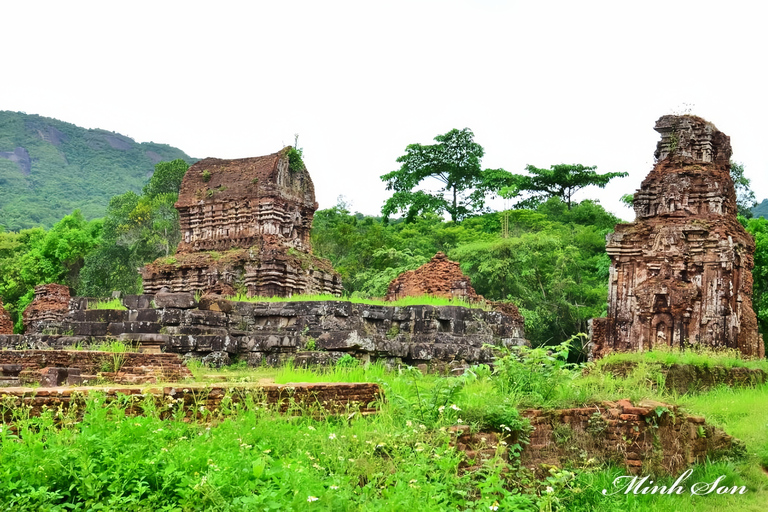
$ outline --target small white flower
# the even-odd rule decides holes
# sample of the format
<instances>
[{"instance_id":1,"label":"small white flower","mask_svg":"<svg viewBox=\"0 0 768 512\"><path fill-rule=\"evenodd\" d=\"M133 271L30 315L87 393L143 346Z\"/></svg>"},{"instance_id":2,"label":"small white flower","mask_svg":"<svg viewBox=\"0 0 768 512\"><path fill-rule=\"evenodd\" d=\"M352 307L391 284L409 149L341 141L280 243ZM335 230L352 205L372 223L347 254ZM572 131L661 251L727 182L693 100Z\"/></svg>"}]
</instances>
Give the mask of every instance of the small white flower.
<instances>
[{"instance_id":1,"label":"small white flower","mask_svg":"<svg viewBox=\"0 0 768 512\"><path fill-rule=\"evenodd\" d=\"M314 431L316 430L315 427L314 427L310 425L311 426L306 427L310 430Z\"/></svg>"},{"instance_id":2,"label":"small white flower","mask_svg":"<svg viewBox=\"0 0 768 512\"><path fill-rule=\"evenodd\" d=\"M337 490L340 488L336 485L331 485L329 488L332 490Z\"/></svg>"},{"instance_id":3,"label":"small white flower","mask_svg":"<svg viewBox=\"0 0 768 512\"><path fill-rule=\"evenodd\" d=\"M458 418L457 421L458 424L462 424L463 422L464 421L460 418Z\"/></svg>"},{"instance_id":4,"label":"small white flower","mask_svg":"<svg viewBox=\"0 0 768 512\"><path fill-rule=\"evenodd\" d=\"M549 486L546 487L546 492L549 493L555 492L554 491L553 487Z\"/></svg>"},{"instance_id":5,"label":"small white flower","mask_svg":"<svg viewBox=\"0 0 768 512\"><path fill-rule=\"evenodd\" d=\"M336 439L336 434L332 433L331 434L330 433L328 437L331 441L332 440Z\"/></svg>"},{"instance_id":6,"label":"small white flower","mask_svg":"<svg viewBox=\"0 0 768 512\"><path fill-rule=\"evenodd\" d=\"M414 484L418 482L417 481L416 479L413 479L409 481L410 484Z\"/></svg>"},{"instance_id":7,"label":"small white flower","mask_svg":"<svg viewBox=\"0 0 768 512\"><path fill-rule=\"evenodd\" d=\"M307 499L308 502L312 502L317 501L320 499L318 498L313 496L309 496Z\"/></svg>"},{"instance_id":8,"label":"small white flower","mask_svg":"<svg viewBox=\"0 0 768 512\"><path fill-rule=\"evenodd\" d=\"M499 510L498 502L494 502L494 504L490 505L489 508L492 512L493 510L494 512Z\"/></svg>"},{"instance_id":9,"label":"small white flower","mask_svg":"<svg viewBox=\"0 0 768 512\"><path fill-rule=\"evenodd\" d=\"M406 426L411 427L412 427L412 422L411 420L407 420L406 422Z\"/></svg>"},{"instance_id":10,"label":"small white flower","mask_svg":"<svg viewBox=\"0 0 768 512\"><path fill-rule=\"evenodd\" d=\"M271 453L271 449L265 449L267 450L263 450L264 455L265 454L267 454Z\"/></svg>"},{"instance_id":11,"label":"small white flower","mask_svg":"<svg viewBox=\"0 0 768 512\"><path fill-rule=\"evenodd\" d=\"M460 411L461 409L457 406L454 404L453 404L449 407L452 409L456 411Z\"/></svg>"},{"instance_id":12,"label":"small white flower","mask_svg":"<svg viewBox=\"0 0 768 512\"><path fill-rule=\"evenodd\" d=\"M443 412L445 408L445 406L443 405L438 408L439 413L443 413Z\"/></svg>"}]
</instances>

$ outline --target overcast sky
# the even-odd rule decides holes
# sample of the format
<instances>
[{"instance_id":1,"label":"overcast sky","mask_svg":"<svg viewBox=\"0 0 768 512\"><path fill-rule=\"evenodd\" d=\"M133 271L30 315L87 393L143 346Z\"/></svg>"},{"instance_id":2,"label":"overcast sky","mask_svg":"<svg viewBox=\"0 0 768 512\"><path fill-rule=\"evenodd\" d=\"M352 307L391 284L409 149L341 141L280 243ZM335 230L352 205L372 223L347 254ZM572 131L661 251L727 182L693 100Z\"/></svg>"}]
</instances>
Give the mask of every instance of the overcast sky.
<instances>
[{"instance_id":1,"label":"overcast sky","mask_svg":"<svg viewBox=\"0 0 768 512\"><path fill-rule=\"evenodd\" d=\"M341 194L361 213L377 214L388 195L379 176L398 168L396 160L410 143L426 143L451 129L469 127L486 152L482 166L522 173L527 163L541 168L560 163L598 165L598 172L629 171L606 188L586 190L580 197L599 198L604 206L628 221L635 215L617 201L622 194L633 192L652 167L657 134L652 127L659 116L687 111L705 118L731 137L735 160L743 163L758 200L768 197L768 89L766 85L766 9L756 1L533 2L493 1L316 1L233 2L153 1L16 1L2 2L0 109L52 117L84 127L112 130L137 140L168 143L195 157L237 158L270 154L291 143L296 132L322 208L332 207Z\"/></svg>"}]
</instances>

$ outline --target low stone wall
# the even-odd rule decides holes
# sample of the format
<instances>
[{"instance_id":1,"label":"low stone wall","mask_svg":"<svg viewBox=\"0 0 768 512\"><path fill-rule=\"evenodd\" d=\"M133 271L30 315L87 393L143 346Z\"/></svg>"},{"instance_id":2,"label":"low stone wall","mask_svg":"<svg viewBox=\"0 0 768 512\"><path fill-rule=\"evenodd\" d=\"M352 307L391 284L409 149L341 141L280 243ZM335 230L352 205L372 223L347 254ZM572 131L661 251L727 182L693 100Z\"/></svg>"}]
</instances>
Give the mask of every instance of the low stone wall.
<instances>
[{"instance_id":1,"label":"low stone wall","mask_svg":"<svg viewBox=\"0 0 768 512\"><path fill-rule=\"evenodd\" d=\"M664 377L664 385L665 389L681 394L708 390L722 384L734 387L754 386L768 381L768 374L760 369L753 369L742 367L735 367L727 368L720 366L712 366L706 367L689 364L676 364L668 365L660 363L645 363ZM636 369L638 363L632 362L622 362L602 366L602 370L617 376L625 377Z\"/></svg>"},{"instance_id":2,"label":"low stone wall","mask_svg":"<svg viewBox=\"0 0 768 512\"><path fill-rule=\"evenodd\" d=\"M677 475L691 464L701 462L738 448L739 443L721 430L706 424L703 417L688 416L671 405L650 401L642 401L634 407L628 399L615 402L603 402L589 407L548 411L532 410L524 411L523 416L529 418L533 428L528 445L524 447L521 461L524 467L537 471L544 465L555 465L562 468L565 463L584 464L591 458L598 462L611 462L626 466L633 473L663 472Z\"/></svg>"},{"instance_id":3,"label":"low stone wall","mask_svg":"<svg viewBox=\"0 0 768 512\"><path fill-rule=\"evenodd\" d=\"M113 381L125 383L142 383L162 381L167 382L178 382L193 376L182 360L177 354L158 354L126 352L117 354L108 352L49 350L1 350L0 355L0 366L21 366L21 380L28 383L39 382L43 375L40 371L46 368L78 368L81 375L91 375L95 379L96 374L105 372ZM117 362L120 368L114 368Z\"/></svg>"},{"instance_id":4,"label":"low stone wall","mask_svg":"<svg viewBox=\"0 0 768 512\"><path fill-rule=\"evenodd\" d=\"M75 298L70 301L70 311L63 320L40 325L39 334L0 336L0 347L20 349L60 348L114 338L138 344L146 350L163 351L202 357L214 352L224 352L248 361L252 365L268 364L312 350L351 355L365 360L378 359L409 364L454 363L458 365L492 362L492 351L487 345L511 346L525 344L522 319L502 312L455 306L377 306L338 301L251 303L204 297L198 305L190 293L163 293L152 296L128 296L123 300L128 310L88 310L89 298Z\"/></svg>"},{"instance_id":5,"label":"low stone wall","mask_svg":"<svg viewBox=\"0 0 768 512\"><path fill-rule=\"evenodd\" d=\"M38 417L44 409L68 411L71 406L77 404L82 418L83 405L90 394L104 395L106 403L120 399L129 414L143 414L147 406L157 411L162 418L179 417L190 419L205 419L219 416L237 403L246 406L250 403L260 407L269 406L282 412L295 413L311 413L318 410L323 410L333 413L373 414L375 402L384 399L381 390L376 383L301 383L283 385L271 384L254 387L215 384L206 386L200 384L147 389L114 387L84 388L0 388L0 418L5 422L13 422L15 410Z\"/></svg>"}]
</instances>

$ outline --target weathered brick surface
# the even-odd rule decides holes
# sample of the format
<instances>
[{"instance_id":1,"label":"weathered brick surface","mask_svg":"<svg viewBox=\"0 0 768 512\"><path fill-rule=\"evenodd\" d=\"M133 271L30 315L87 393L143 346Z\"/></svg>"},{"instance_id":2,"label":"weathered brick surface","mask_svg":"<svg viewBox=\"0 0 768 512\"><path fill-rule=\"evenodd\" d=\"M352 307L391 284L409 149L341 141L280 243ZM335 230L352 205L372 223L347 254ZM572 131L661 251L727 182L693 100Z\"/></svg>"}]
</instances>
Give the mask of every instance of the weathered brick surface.
<instances>
[{"instance_id":1,"label":"weathered brick surface","mask_svg":"<svg viewBox=\"0 0 768 512\"><path fill-rule=\"evenodd\" d=\"M5 310L3 306L2 300L0 297L0 335L6 335L13 334L13 323L11 319L10 314Z\"/></svg>"},{"instance_id":2,"label":"weathered brick surface","mask_svg":"<svg viewBox=\"0 0 768 512\"><path fill-rule=\"evenodd\" d=\"M542 464L554 464L561 468L566 461L585 462L591 458L597 461L608 461L625 465L631 472L647 474L652 470L675 474L679 473L691 464L721 455L737 447L739 443L722 431L704 423L703 418L688 416L671 405L650 401L642 401L634 406L628 399L615 402L602 402L586 408L554 410L550 411L530 410L522 412L529 419L533 428L528 445L524 447L521 461L524 467L537 471Z\"/></svg>"},{"instance_id":3,"label":"weathered brick surface","mask_svg":"<svg viewBox=\"0 0 768 512\"><path fill-rule=\"evenodd\" d=\"M113 364L115 354L107 352L84 351L46 350L1 350L0 355L0 365L19 365L30 377L35 372L42 377L38 371L48 368L78 368L82 374L96 375L104 368ZM122 364L120 373L110 375L117 381L130 382L139 377L147 377L154 381L175 382L191 377L191 373L182 360L177 354L156 354L127 352L119 354Z\"/></svg>"},{"instance_id":4,"label":"weathered brick surface","mask_svg":"<svg viewBox=\"0 0 768 512\"><path fill-rule=\"evenodd\" d=\"M220 413L223 400L227 398L228 408L233 403L247 403L248 399L259 406L271 406L282 412L300 414L323 410L333 413L358 414L375 413L375 402L383 400L383 393L376 383L298 383L285 385L271 384L256 386L210 385L190 384L160 388L131 388L109 387L77 388L0 388L0 415L4 421L11 422L14 408L28 406L30 415L38 416L45 407L56 410L60 405L65 411L73 404L82 404L86 396L91 393L103 394L108 402L115 400L121 395L133 397L133 402L128 407L128 414L142 414L141 402L149 398L153 399L163 418L172 417L182 407L186 418L197 419Z\"/></svg>"},{"instance_id":5,"label":"weathered brick surface","mask_svg":"<svg viewBox=\"0 0 768 512\"><path fill-rule=\"evenodd\" d=\"M159 259L141 270L145 292L156 293L165 288L173 292L216 291L223 292L240 282L251 296L288 296L299 293L328 293L338 295L342 290L341 280L328 261L314 256L311 251L310 234L313 216L317 208L312 181L306 169L290 168L289 147L275 154L235 160L205 159L190 167L183 179L176 208L179 212L182 239L172 264L165 258Z\"/></svg>"},{"instance_id":6,"label":"weathered brick surface","mask_svg":"<svg viewBox=\"0 0 768 512\"><path fill-rule=\"evenodd\" d=\"M50 324L62 321L69 311L70 291L67 286L56 284L48 284L36 286L34 292L34 300L22 313L24 329L26 333L43 332L43 324Z\"/></svg>"},{"instance_id":7,"label":"weathered brick surface","mask_svg":"<svg viewBox=\"0 0 768 512\"><path fill-rule=\"evenodd\" d=\"M730 174L731 140L713 125L696 116L662 116L655 126L662 136L656 151L657 163L634 196L635 222L617 225L615 231L608 236L606 249L611 259L607 318L592 321L592 357L598 358L612 351L649 350L658 345L677 347L695 345L713 348L734 348L749 356L764 357L764 349L752 304L752 277L754 241L738 221L735 190Z\"/></svg>"},{"instance_id":8,"label":"weathered brick surface","mask_svg":"<svg viewBox=\"0 0 768 512\"><path fill-rule=\"evenodd\" d=\"M427 295L441 297L466 300L470 302L474 302L483 299L475 291L471 284L470 278L465 275L459 267L459 263L449 260L444 253L438 252L429 262L414 270L407 271L399 276L389 284L386 300L391 301L406 297Z\"/></svg>"}]
</instances>

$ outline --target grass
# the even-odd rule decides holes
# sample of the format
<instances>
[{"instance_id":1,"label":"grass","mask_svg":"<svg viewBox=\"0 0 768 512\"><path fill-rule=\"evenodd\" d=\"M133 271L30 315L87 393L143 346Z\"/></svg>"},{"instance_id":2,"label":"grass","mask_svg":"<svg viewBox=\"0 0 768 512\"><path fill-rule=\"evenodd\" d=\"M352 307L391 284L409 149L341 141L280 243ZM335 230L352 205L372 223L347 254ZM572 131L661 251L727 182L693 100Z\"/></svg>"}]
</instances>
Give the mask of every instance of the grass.
<instances>
[{"instance_id":1,"label":"grass","mask_svg":"<svg viewBox=\"0 0 768 512\"><path fill-rule=\"evenodd\" d=\"M94 303L89 302L88 307L89 310L128 310L122 303L120 299L114 298L113 299L103 300L99 300L98 302Z\"/></svg>"},{"instance_id":2,"label":"grass","mask_svg":"<svg viewBox=\"0 0 768 512\"><path fill-rule=\"evenodd\" d=\"M651 351L639 352L625 352L610 354L596 363L598 367L626 362L641 363L658 363L669 366L673 364L692 365L708 368L716 366L721 366L729 369L735 367L757 368L768 372L768 359L752 359L744 358L738 350L732 349L716 351L705 347L699 348L689 348L682 350L672 349L665 346L661 346Z\"/></svg>"},{"instance_id":3,"label":"grass","mask_svg":"<svg viewBox=\"0 0 768 512\"><path fill-rule=\"evenodd\" d=\"M410 510L417 506L424 511L465 510L545 511L564 510L593 511L635 510L668 511L763 510L768 498L768 479L759 466L768 464L768 385L741 389L717 388L706 393L674 396L654 387L654 355L638 362L639 370L623 378L606 373L596 364L586 376L580 368L567 365L563 356L522 348L499 358L494 371L486 365L475 365L460 376L425 375L411 366L388 367L381 363L304 369L289 364L278 368L247 368L243 362L218 370L190 364L196 379L224 377L229 381L256 382L266 378L282 384L305 382L379 382L387 396L376 416L360 417L350 413L334 417L315 409L295 411L301 415L280 415L257 401L206 412L201 423L158 419L157 410L146 403L143 417L126 416L127 403L104 407L97 397L87 404L83 420L77 423L60 411L49 410L38 418L25 417L25 409L18 409L14 432L4 424L0 433L0 502L14 510L94 509L100 506L105 510ZM452 447L448 426L468 423L473 429L528 430L517 409L533 405L549 407L576 406L598 400L651 398L678 404L689 414L701 415L744 442L747 456L694 466L687 483L712 481L724 474L723 486L746 486L747 494L731 496L602 495L626 469L608 466L552 468L550 475L540 480L496 457L476 471L459 472L462 455ZM658 483L669 486L675 478L661 476Z\"/></svg>"},{"instance_id":4,"label":"grass","mask_svg":"<svg viewBox=\"0 0 768 512\"><path fill-rule=\"evenodd\" d=\"M229 300L241 302L267 302L338 301L360 304L383 306L397 306L401 307L422 305L439 306L457 306L473 308L489 309L489 306L482 303L472 303L458 299L450 299L426 295L414 297L407 297L393 301L386 301L382 299L377 299L345 296L339 297L329 294L301 295L294 295L290 297L261 297L259 296L249 297L244 294L240 294L234 297L228 297Z\"/></svg>"}]
</instances>

